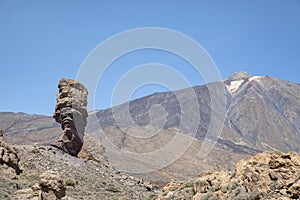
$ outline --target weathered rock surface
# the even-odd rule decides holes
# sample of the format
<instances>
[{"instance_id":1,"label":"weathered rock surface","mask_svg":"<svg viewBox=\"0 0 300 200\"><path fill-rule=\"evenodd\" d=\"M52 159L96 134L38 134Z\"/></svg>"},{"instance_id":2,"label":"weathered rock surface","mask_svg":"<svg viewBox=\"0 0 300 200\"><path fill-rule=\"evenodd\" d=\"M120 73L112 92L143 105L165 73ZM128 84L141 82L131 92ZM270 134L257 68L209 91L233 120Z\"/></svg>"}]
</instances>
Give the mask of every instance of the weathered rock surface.
<instances>
[{"instance_id":1,"label":"weathered rock surface","mask_svg":"<svg viewBox=\"0 0 300 200\"><path fill-rule=\"evenodd\" d=\"M61 124L61 128L62 128L64 132L62 136L56 141L50 144L56 147L70 154L70 155L77 156L81 149L83 144L83 140L85 129L87 123L86 119L88 115L86 105L87 107L87 96L88 92L86 88L80 83L74 80L64 78L60 80L58 87L59 89L57 96L57 102L54 115L53 116L56 121Z\"/></svg>"},{"instance_id":2,"label":"weathered rock surface","mask_svg":"<svg viewBox=\"0 0 300 200\"><path fill-rule=\"evenodd\" d=\"M42 193L42 199L46 199L45 197L47 197L47 199L54 199L54 198L59 199L65 196L65 192L66 190L64 182L62 178L57 175L58 174L52 171L46 171L46 172L40 175L39 179L39 183L38 183L41 189Z\"/></svg>"},{"instance_id":3,"label":"weathered rock surface","mask_svg":"<svg viewBox=\"0 0 300 200\"><path fill-rule=\"evenodd\" d=\"M3 133L1 129L0 130L0 163L1 165L5 165L14 169L16 173L16 174L20 174L21 170L19 166L19 159L15 149L11 147L8 145L3 137Z\"/></svg>"},{"instance_id":4,"label":"weathered rock surface","mask_svg":"<svg viewBox=\"0 0 300 200\"><path fill-rule=\"evenodd\" d=\"M86 161L94 161L98 163L103 165L108 166L109 164L106 157L104 156L105 152L105 149L101 143L100 140L94 138L87 134L85 134L84 138L84 142L83 146L81 150L78 154L78 158L79 158Z\"/></svg>"},{"instance_id":5,"label":"weathered rock surface","mask_svg":"<svg viewBox=\"0 0 300 200\"><path fill-rule=\"evenodd\" d=\"M38 183L34 185L30 188L16 191L13 198L16 200L28 199L33 200L43 200L70 199L66 197L65 198L66 194L65 193L66 189L64 181L58 174L52 171L47 171L42 174L39 177Z\"/></svg>"},{"instance_id":6,"label":"weathered rock surface","mask_svg":"<svg viewBox=\"0 0 300 200\"><path fill-rule=\"evenodd\" d=\"M224 171L213 173L207 173L199 176L199 178L185 182L172 182L165 186L162 193L159 197L160 200L167 199L191 199L195 200L206 199L282 199L300 199L300 155L295 153L261 153L247 160L242 160L236 164L235 171Z\"/></svg>"},{"instance_id":7,"label":"weathered rock surface","mask_svg":"<svg viewBox=\"0 0 300 200\"><path fill-rule=\"evenodd\" d=\"M21 170L19 164L19 158L15 149L9 146L4 139L2 130L0 128L0 186L1 190L0 195L0 199L5 199L12 195L13 192L19 187L17 179L17 175L21 173Z\"/></svg>"}]
</instances>

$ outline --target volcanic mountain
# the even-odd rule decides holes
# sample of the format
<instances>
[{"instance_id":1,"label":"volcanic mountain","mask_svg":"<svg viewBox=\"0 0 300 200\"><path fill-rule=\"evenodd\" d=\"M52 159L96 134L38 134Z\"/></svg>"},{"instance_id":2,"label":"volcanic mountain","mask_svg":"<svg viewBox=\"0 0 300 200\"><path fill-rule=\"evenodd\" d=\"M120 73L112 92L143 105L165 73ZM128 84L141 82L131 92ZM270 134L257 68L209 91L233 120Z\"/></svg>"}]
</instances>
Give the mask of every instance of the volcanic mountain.
<instances>
[{"instance_id":1,"label":"volcanic mountain","mask_svg":"<svg viewBox=\"0 0 300 200\"><path fill-rule=\"evenodd\" d=\"M197 86L176 91L157 93L119 105L109 109L90 112L86 132L101 141L105 147L108 161L117 169L140 176L149 180L166 182L171 179L183 179L194 176L200 173L225 168L230 168L240 159L265 151L300 152L300 85L275 78L266 76L252 76L244 72L234 74L222 82L208 83L207 85ZM12 144L27 144L34 143L47 144L61 134L59 127L51 117L18 113L0 113L0 126L4 131L6 139ZM202 149L207 146L208 151L201 156Z\"/></svg>"}]
</instances>

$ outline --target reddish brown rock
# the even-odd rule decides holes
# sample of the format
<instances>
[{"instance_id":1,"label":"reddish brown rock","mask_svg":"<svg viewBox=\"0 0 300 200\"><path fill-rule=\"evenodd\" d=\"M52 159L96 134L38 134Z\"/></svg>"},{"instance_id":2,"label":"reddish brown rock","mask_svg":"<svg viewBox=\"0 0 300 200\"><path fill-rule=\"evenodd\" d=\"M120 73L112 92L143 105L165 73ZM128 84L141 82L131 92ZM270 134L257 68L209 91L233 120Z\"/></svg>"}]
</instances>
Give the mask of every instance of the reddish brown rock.
<instances>
[{"instance_id":1,"label":"reddish brown rock","mask_svg":"<svg viewBox=\"0 0 300 200\"><path fill-rule=\"evenodd\" d=\"M38 183L34 185L30 188L25 189L21 189L15 192L13 198L15 200L21 200L25 199L32 200L68 200L72 199L66 196L66 192L66 187L64 182L62 178L56 173L52 171L47 171L42 174L39 177Z\"/></svg>"},{"instance_id":2,"label":"reddish brown rock","mask_svg":"<svg viewBox=\"0 0 300 200\"><path fill-rule=\"evenodd\" d=\"M12 147L7 143L3 137L3 133L1 129L0 130L0 199L9 199L9 198L13 193L13 192L17 190L19 186L18 181L18 176L21 172L21 170L19 164L19 157L18 157L16 149Z\"/></svg>"},{"instance_id":3,"label":"reddish brown rock","mask_svg":"<svg viewBox=\"0 0 300 200\"><path fill-rule=\"evenodd\" d=\"M15 149L8 145L4 138L3 137L3 133L1 129L0 130L0 165L5 165L9 167L10 167L15 170L16 174L20 174L21 172L21 170L19 166L19 158Z\"/></svg>"},{"instance_id":4,"label":"reddish brown rock","mask_svg":"<svg viewBox=\"0 0 300 200\"><path fill-rule=\"evenodd\" d=\"M86 88L80 83L74 80L63 78L60 81L58 86L59 90L57 96L57 102L54 115L53 116L57 122L61 124L61 128L62 128L64 132L62 136L56 141L50 144L60 149L70 154L70 155L77 156L81 149L83 144L83 138L85 130L85 127L87 123L86 119L88 115L86 105L87 107L87 96L88 92Z\"/></svg>"}]
</instances>

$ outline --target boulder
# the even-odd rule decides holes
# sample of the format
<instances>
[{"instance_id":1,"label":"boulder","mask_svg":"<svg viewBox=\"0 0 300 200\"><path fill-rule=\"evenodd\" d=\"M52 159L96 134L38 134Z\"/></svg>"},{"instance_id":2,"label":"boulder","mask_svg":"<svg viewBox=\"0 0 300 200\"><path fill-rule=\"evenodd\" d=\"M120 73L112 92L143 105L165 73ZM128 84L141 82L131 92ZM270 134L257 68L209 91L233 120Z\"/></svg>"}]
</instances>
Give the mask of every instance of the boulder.
<instances>
[{"instance_id":1,"label":"boulder","mask_svg":"<svg viewBox=\"0 0 300 200\"><path fill-rule=\"evenodd\" d=\"M64 197L65 196L65 192L66 190L64 182L55 172L51 171L47 171L39 176L39 186L42 192L41 195L43 200L44 199L50 199L48 200L56 199L60 199Z\"/></svg>"},{"instance_id":2,"label":"boulder","mask_svg":"<svg viewBox=\"0 0 300 200\"><path fill-rule=\"evenodd\" d=\"M19 186L18 181L18 177L17 175L21 173L21 170L19 166L19 158L15 149L8 145L4 138L3 137L3 133L1 129L0 130L0 189L1 187L0 194L0 199L8 199L13 193L13 192L17 190Z\"/></svg>"},{"instance_id":3,"label":"boulder","mask_svg":"<svg viewBox=\"0 0 300 200\"><path fill-rule=\"evenodd\" d=\"M52 171L47 171L45 172L39 176L39 180L37 184L33 185L31 188L23 189L16 191L13 197L14 200L21 200L25 199L34 200L70 200L71 198L66 196L66 192L65 194L66 189L65 184L62 178L56 173Z\"/></svg>"},{"instance_id":4,"label":"boulder","mask_svg":"<svg viewBox=\"0 0 300 200\"><path fill-rule=\"evenodd\" d=\"M19 158L15 149L8 145L3 136L3 133L1 129L0 130L0 165L5 165L9 167L10 167L15 170L16 174L20 174L21 172L21 170L19 166Z\"/></svg>"}]
</instances>

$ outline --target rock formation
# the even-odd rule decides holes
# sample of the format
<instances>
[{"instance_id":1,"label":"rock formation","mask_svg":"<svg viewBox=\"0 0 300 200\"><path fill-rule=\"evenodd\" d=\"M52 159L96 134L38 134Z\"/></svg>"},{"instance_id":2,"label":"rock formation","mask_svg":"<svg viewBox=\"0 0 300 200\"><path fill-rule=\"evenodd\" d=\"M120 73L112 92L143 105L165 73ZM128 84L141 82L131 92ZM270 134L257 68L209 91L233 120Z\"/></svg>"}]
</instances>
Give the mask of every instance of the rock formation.
<instances>
[{"instance_id":1,"label":"rock formation","mask_svg":"<svg viewBox=\"0 0 300 200\"><path fill-rule=\"evenodd\" d=\"M21 172L21 170L19 166L19 159L17 154L14 148L13 148L8 145L3 137L3 133L1 129L0 130L0 165L7 165L5 166L12 168L14 171L15 169L16 174L20 174Z\"/></svg>"},{"instance_id":2,"label":"rock formation","mask_svg":"<svg viewBox=\"0 0 300 200\"><path fill-rule=\"evenodd\" d=\"M57 198L55 199L60 199L65 196L65 190L66 190L64 182L55 172L51 171L48 171L40 175L39 179L39 183L38 183L41 189L42 193L42 200L44 195L45 196L49 197L52 196L52 198L48 198L48 199L52 199Z\"/></svg>"},{"instance_id":3,"label":"rock formation","mask_svg":"<svg viewBox=\"0 0 300 200\"><path fill-rule=\"evenodd\" d=\"M43 200L64 199L70 199L64 195L66 190L65 184L62 178L52 171L47 171L42 174L39 177L38 183L32 186L31 188L19 190L15 192L14 197L15 200L27 199L38 200Z\"/></svg>"},{"instance_id":4,"label":"rock formation","mask_svg":"<svg viewBox=\"0 0 300 200\"><path fill-rule=\"evenodd\" d=\"M275 153L265 153L259 154L247 160L242 160L238 162L234 171L224 171L212 173L207 173L202 175L197 179L188 181L184 183L180 182L172 182L165 186L162 193L159 198L160 200L167 199L191 199L195 200L206 199L283 199L300 199L300 155L295 153Z\"/></svg>"},{"instance_id":5,"label":"rock formation","mask_svg":"<svg viewBox=\"0 0 300 200\"><path fill-rule=\"evenodd\" d=\"M19 173L21 173L21 170L19 166L19 158L17 154L15 149L9 146L4 139L2 130L0 128L0 189L1 187L0 194L0 199L8 199L19 186L17 178Z\"/></svg>"},{"instance_id":6,"label":"rock formation","mask_svg":"<svg viewBox=\"0 0 300 200\"><path fill-rule=\"evenodd\" d=\"M86 123L87 123L86 119L88 115L86 105L87 107L87 96L88 92L86 88L80 83L74 80L63 78L60 81L58 86L59 90L57 96L57 102L54 115L53 116L57 122L61 124L61 128L62 128L64 132L62 136L56 141L50 144L60 149L70 154L70 155L77 156L81 149L83 144L83 138L85 130Z\"/></svg>"}]
</instances>

